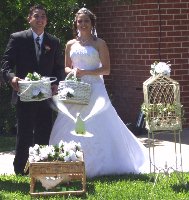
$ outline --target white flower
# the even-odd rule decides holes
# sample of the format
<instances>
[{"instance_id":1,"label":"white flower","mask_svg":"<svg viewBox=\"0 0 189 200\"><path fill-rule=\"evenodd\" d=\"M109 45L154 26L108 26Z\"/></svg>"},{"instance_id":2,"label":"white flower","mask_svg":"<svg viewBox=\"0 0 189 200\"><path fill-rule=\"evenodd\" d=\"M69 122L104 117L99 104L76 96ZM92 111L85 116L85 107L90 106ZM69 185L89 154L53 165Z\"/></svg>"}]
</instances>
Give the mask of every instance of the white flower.
<instances>
[{"instance_id":1,"label":"white flower","mask_svg":"<svg viewBox=\"0 0 189 200\"><path fill-rule=\"evenodd\" d=\"M81 148L81 144L76 142L72 141L68 143L61 140L58 145L54 146L55 145L46 145L40 146L37 144L35 144L35 146L29 148L29 162L48 161L52 161L59 160L67 162L72 161L82 161L83 159L83 154Z\"/></svg>"},{"instance_id":2,"label":"white flower","mask_svg":"<svg viewBox=\"0 0 189 200\"><path fill-rule=\"evenodd\" d=\"M58 145L59 147L60 148L64 146L64 142L61 140Z\"/></svg>"},{"instance_id":3,"label":"white flower","mask_svg":"<svg viewBox=\"0 0 189 200\"><path fill-rule=\"evenodd\" d=\"M36 88L32 90L33 97L34 96L36 96L41 92L39 88Z\"/></svg>"},{"instance_id":4,"label":"white flower","mask_svg":"<svg viewBox=\"0 0 189 200\"><path fill-rule=\"evenodd\" d=\"M70 156L70 160L75 161L77 161L77 157L75 151L71 150L70 150L69 154Z\"/></svg>"},{"instance_id":5,"label":"white flower","mask_svg":"<svg viewBox=\"0 0 189 200\"><path fill-rule=\"evenodd\" d=\"M37 162L41 160L41 157L39 155L35 155L35 159L34 157L35 162Z\"/></svg>"},{"instance_id":6,"label":"white flower","mask_svg":"<svg viewBox=\"0 0 189 200\"><path fill-rule=\"evenodd\" d=\"M65 155L64 157L64 161L67 162L71 161L70 158L70 156L69 155Z\"/></svg>"},{"instance_id":7,"label":"white flower","mask_svg":"<svg viewBox=\"0 0 189 200\"><path fill-rule=\"evenodd\" d=\"M59 96L65 97L69 97L70 95L70 97L74 96L74 90L71 88L63 88L65 89L61 90L60 89Z\"/></svg>"},{"instance_id":8,"label":"white flower","mask_svg":"<svg viewBox=\"0 0 189 200\"><path fill-rule=\"evenodd\" d=\"M30 78L26 77L25 78L26 81L30 81Z\"/></svg>"},{"instance_id":9,"label":"white flower","mask_svg":"<svg viewBox=\"0 0 189 200\"><path fill-rule=\"evenodd\" d=\"M166 62L156 62L158 61L154 62L151 66L150 74L154 76L158 74L164 74L162 75L170 76L171 68L170 69L171 64L167 64L170 62L164 63Z\"/></svg>"},{"instance_id":10,"label":"white flower","mask_svg":"<svg viewBox=\"0 0 189 200\"><path fill-rule=\"evenodd\" d=\"M42 87L43 88L34 88L32 91L33 98L37 98L41 99L45 97L43 96L48 93L46 89Z\"/></svg>"},{"instance_id":11,"label":"white flower","mask_svg":"<svg viewBox=\"0 0 189 200\"><path fill-rule=\"evenodd\" d=\"M65 142L64 147L65 151L69 152L70 150L74 150L75 152L75 145L72 141L69 143Z\"/></svg>"},{"instance_id":12,"label":"white flower","mask_svg":"<svg viewBox=\"0 0 189 200\"><path fill-rule=\"evenodd\" d=\"M48 155L54 155L54 148L53 148L50 146L45 146L45 147L40 149L40 160L46 160L48 157Z\"/></svg>"},{"instance_id":13,"label":"white flower","mask_svg":"<svg viewBox=\"0 0 189 200\"><path fill-rule=\"evenodd\" d=\"M33 148L35 150L39 150L40 146L37 144L35 144Z\"/></svg>"},{"instance_id":14,"label":"white flower","mask_svg":"<svg viewBox=\"0 0 189 200\"><path fill-rule=\"evenodd\" d=\"M80 151L76 151L76 156L80 162L81 161L83 160L83 153Z\"/></svg>"},{"instance_id":15,"label":"white flower","mask_svg":"<svg viewBox=\"0 0 189 200\"><path fill-rule=\"evenodd\" d=\"M36 72L33 72L33 76L37 79L40 80L41 79L41 75Z\"/></svg>"},{"instance_id":16,"label":"white flower","mask_svg":"<svg viewBox=\"0 0 189 200\"><path fill-rule=\"evenodd\" d=\"M30 161L28 162L35 162L35 157L31 155L30 155L28 160Z\"/></svg>"},{"instance_id":17,"label":"white flower","mask_svg":"<svg viewBox=\"0 0 189 200\"><path fill-rule=\"evenodd\" d=\"M47 93L48 93L46 89L47 88L42 87L41 89L40 87L40 92L44 94Z\"/></svg>"}]
</instances>

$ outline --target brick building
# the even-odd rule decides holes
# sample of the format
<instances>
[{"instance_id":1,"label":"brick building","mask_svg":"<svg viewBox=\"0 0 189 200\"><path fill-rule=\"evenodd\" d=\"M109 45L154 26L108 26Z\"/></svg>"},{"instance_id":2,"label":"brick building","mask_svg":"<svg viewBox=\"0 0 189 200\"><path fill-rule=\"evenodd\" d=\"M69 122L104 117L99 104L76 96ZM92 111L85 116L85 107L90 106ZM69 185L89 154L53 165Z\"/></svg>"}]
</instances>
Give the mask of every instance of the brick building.
<instances>
[{"instance_id":1,"label":"brick building","mask_svg":"<svg viewBox=\"0 0 189 200\"><path fill-rule=\"evenodd\" d=\"M184 105L186 122L185 127L189 127L189 4L188 0L131 0L131 4L123 0L103 0L93 10L97 17L97 28L98 36L104 39L107 43L109 47L111 60L111 75L106 77L105 78L108 91L111 96L113 104L121 118L126 123L136 123L136 121L143 99L142 85L145 80L150 77L150 65L155 61L161 60L165 62L170 61L171 65L171 77L180 83L181 97L181 103Z\"/></svg>"}]
</instances>

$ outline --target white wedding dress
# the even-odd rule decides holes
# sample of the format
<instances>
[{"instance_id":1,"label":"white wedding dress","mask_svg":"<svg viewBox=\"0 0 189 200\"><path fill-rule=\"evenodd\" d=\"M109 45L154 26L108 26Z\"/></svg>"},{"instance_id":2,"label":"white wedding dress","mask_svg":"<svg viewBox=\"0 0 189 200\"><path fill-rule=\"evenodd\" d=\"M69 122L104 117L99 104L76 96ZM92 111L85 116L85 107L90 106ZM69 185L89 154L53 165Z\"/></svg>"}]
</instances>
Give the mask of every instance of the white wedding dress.
<instances>
[{"instance_id":1,"label":"white wedding dress","mask_svg":"<svg viewBox=\"0 0 189 200\"><path fill-rule=\"evenodd\" d=\"M84 153L84 158L87 177L93 177L103 175L109 175L131 173L142 173L148 159L148 151L138 139L133 135L120 118L111 103L106 90L102 76L91 76L87 75L82 77L82 81L90 83L92 87L92 92L89 105L64 104L58 101L55 96L54 99L60 111L54 124L50 139L50 144L58 144L60 140L66 141L68 142L73 140L76 142L80 142ZM70 54L73 64L73 65L80 69L93 70L101 66L98 52L93 46L82 46L77 43L72 46ZM87 134L82 136L81 135L73 134L75 126L75 119L78 112L84 121L87 132Z\"/></svg>"}]
</instances>

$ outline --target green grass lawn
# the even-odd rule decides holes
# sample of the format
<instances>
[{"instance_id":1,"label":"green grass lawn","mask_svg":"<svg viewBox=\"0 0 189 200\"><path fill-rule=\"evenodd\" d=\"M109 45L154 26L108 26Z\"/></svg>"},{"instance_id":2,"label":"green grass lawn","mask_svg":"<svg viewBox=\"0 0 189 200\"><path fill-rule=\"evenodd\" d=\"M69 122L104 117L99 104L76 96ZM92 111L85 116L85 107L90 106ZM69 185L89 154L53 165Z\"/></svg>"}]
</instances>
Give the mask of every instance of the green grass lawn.
<instances>
[{"instance_id":1,"label":"green grass lawn","mask_svg":"<svg viewBox=\"0 0 189 200\"><path fill-rule=\"evenodd\" d=\"M57 199L55 200L64 199L78 199L101 200L189 200L189 173L181 173L177 174L173 172L170 177L163 174L159 174L156 184L154 184L154 178L153 174L146 174L136 175L130 174L119 176L108 176L100 177L92 179L87 179L87 191L85 195L77 196L72 195L68 196L57 196L48 197L32 198L33 199ZM30 177L26 176L22 177L13 175L0 175L0 200L27 200L31 199L29 192L30 186ZM0 152L5 151L14 150L15 142L15 137L5 136L0 136ZM60 186L61 190L66 190L75 189L74 181L73 183L64 187ZM36 187L36 191L42 190L45 191L38 182Z\"/></svg>"},{"instance_id":2,"label":"green grass lawn","mask_svg":"<svg viewBox=\"0 0 189 200\"><path fill-rule=\"evenodd\" d=\"M78 196L70 195L72 196L51 196L47 197L33 198L34 199L78 199L101 200L163 200L189 200L189 174L184 172L184 177L185 185L178 181L177 175L173 173L170 177L162 175L160 175L158 180L155 185L151 175L135 175L111 176L101 177L93 179L87 179L87 191L86 195ZM2 175L4 176L0 176L0 199L5 200L19 200L32 199L29 193L30 179L29 177L23 177L12 175L6 176Z\"/></svg>"}]
</instances>

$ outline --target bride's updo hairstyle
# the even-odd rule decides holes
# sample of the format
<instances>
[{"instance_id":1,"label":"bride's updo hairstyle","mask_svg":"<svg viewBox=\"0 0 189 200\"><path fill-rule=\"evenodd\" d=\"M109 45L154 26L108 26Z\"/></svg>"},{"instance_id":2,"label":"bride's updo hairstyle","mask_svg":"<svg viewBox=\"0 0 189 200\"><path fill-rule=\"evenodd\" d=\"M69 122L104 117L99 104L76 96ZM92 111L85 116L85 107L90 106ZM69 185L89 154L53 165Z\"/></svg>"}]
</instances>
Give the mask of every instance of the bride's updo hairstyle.
<instances>
[{"instance_id":1,"label":"bride's updo hairstyle","mask_svg":"<svg viewBox=\"0 0 189 200\"><path fill-rule=\"evenodd\" d=\"M91 33L92 34L94 39L98 38L97 37L96 28L95 29L96 25L96 18L95 14L92 13L89 9L85 8L81 8L75 15L75 17L73 25L73 33L74 37L77 37L75 38L79 37L79 33L77 29L77 20L79 15L82 14L88 15L91 21L92 28Z\"/></svg>"}]
</instances>

